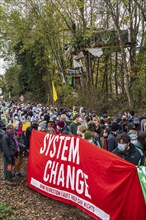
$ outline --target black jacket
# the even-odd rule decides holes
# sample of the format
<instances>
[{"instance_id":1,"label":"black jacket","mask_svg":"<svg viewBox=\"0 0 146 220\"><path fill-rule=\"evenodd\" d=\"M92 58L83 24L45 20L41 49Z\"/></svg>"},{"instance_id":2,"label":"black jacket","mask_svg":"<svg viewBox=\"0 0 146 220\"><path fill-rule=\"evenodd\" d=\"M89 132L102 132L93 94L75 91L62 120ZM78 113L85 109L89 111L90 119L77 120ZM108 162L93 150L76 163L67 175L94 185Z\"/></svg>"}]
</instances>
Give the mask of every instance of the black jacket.
<instances>
[{"instance_id":1,"label":"black jacket","mask_svg":"<svg viewBox=\"0 0 146 220\"><path fill-rule=\"evenodd\" d=\"M30 141L31 133L32 133L32 129L38 130L38 124L35 124L35 127L32 125L28 127L27 126L26 133L26 146L29 150Z\"/></svg>"},{"instance_id":2,"label":"black jacket","mask_svg":"<svg viewBox=\"0 0 146 220\"><path fill-rule=\"evenodd\" d=\"M7 131L6 133L5 131L5 133L2 138L2 148L4 156L5 158L6 156L6 158L11 165L12 162L12 158L14 158L16 154L17 150L17 147L15 142L10 136Z\"/></svg>"},{"instance_id":3,"label":"black jacket","mask_svg":"<svg viewBox=\"0 0 146 220\"><path fill-rule=\"evenodd\" d=\"M120 152L118 148L114 149L112 152L118 156L136 165L141 164L139 165L143 165L143 159L140 153L136 147L132 144L130 144L130 149L128 150L124 153L121 152L121 150Z\"/></svg>"},{"instance_id":4,"label":"black jacket","mask_svg":"<svg viewBox=\"0 0 146 220\"><path fill-rule=\"evenodd\" d=\"M111 131L107 139L107 147L108 151L112 152L117 146L116 136L118 136L112 132Z\"/></svg>"}]
</instances>

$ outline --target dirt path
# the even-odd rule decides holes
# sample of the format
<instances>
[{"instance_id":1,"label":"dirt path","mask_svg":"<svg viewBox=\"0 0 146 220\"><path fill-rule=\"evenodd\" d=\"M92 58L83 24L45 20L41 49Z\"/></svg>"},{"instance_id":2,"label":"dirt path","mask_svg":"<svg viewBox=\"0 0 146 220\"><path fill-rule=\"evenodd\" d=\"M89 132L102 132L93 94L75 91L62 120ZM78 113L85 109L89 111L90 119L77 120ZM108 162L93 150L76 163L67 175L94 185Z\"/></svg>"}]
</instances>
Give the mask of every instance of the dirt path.
<instances>
[{"instance_id":1,"label":"dirt path","mask_svg":"<svg viewBox=\"0 0 146 220\"><path fill-rule=\"evenodd\" d=\"M23 162L22 173L24 174L24 178L18 179L18 181L19 185L14 187L6 185L4 180L3 179L3 161L2 152L0 152L0 202L8 204L12 208L13 212L16 217L16 220L93 220L93 219L77 208L54 200L44 196L34 191L27 187L26 182L26 175L27 159L25 156ZM12 219L7 219L10 220Z\"/></svg>"}]
</instances>

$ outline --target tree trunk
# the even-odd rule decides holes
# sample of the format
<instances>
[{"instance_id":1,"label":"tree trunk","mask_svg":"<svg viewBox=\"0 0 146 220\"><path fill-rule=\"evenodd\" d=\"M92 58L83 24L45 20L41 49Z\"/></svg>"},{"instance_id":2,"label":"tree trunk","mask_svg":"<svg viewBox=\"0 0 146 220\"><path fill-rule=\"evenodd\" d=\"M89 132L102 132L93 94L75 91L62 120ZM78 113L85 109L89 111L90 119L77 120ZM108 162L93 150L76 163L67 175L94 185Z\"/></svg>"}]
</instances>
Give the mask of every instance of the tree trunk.
<instances>
[{"instance_id":1,"label":"tree trunk","mask_svg":"<svg viewBox=\"0 0 146 220\"><path fill-rule=\"evenodd\" d=\"M115 58L115 90L117 96L118 94L118 84L117 77L118 63L118 54L116 51Z\"/></svg>"}]
</instances>

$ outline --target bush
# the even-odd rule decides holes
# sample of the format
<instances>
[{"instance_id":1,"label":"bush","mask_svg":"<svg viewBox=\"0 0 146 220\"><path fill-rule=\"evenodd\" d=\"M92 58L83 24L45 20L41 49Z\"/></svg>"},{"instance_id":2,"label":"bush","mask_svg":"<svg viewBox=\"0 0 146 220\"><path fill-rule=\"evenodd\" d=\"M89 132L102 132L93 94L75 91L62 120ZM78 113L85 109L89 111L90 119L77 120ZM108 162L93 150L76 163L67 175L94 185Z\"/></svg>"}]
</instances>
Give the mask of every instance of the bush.
<instances>
[{"instance_id":1,"label":"bush","mask_svg":"<svg viewBox=\"0 0 146 220\"><path fill-rule=\"evenodd\" d=\"M5 220L7 219L12 220L16 220L16 219L13 214L13 212L11 208L12 207L10 207L3 203L0 203L0 220L6 219Z\"/></svg>"}]
</instances>

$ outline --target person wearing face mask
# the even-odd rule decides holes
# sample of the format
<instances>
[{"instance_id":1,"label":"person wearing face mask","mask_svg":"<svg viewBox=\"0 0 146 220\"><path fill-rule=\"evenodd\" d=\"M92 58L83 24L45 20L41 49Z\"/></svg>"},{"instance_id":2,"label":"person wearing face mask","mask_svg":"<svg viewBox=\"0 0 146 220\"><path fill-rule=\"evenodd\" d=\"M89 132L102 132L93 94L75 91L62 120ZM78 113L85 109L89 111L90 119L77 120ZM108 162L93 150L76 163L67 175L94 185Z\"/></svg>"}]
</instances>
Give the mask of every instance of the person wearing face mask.
<instances>
[{"instance_id":1,"label":"person wearing face mask","mask_svg":"<svg viewBox=\"0 0 146 220\"><path fill-rule=\"evenodd\" d=\"M141 155L142 159L142 164L144 164L144 159L145 157L143 149L141 144L139 140L138 142L138 135L134 133L133 133L129 134L129 135L131 139L131 141L130 142L137 148Z\"/></svg>"},{"instance_id":2,"label":"person wearing face mask","mask_svg":"<svg viewBox=\"0 0 146 220\"><path fill-rule=\"evenodd\" d=\"M135 126L135 130L139 132L141 129L141 127L140 122L138 117L134 117L133 119L133 123Z\"/></svg>"},{"instance_id":3,"label":"person wearing face mask","mask_svg":"<svg viewBox=\"0 0 146 220\"><path fill-rule=\"evenodd\" d=\"M109 133L109 128L104 127L103 130L102 136L100 138L101 147L106 150L107 150L107 140Z\"/></svg>"},{"instance_id":4,"label":"person wearing face mask","mask_svg":"<svg viewBox=\"0 0 146 220\"><path fill-rule=\"evenodd\" d=\"M123 134L119 134L116 139L118 144L117 148L112 151L112 153L113 153L122 158L130 162L135 165L143 165L143 162L142 157L138 149L131 143L131 139L129 135L126 133L121 133Z\"/></svg>"}]
</instances>

